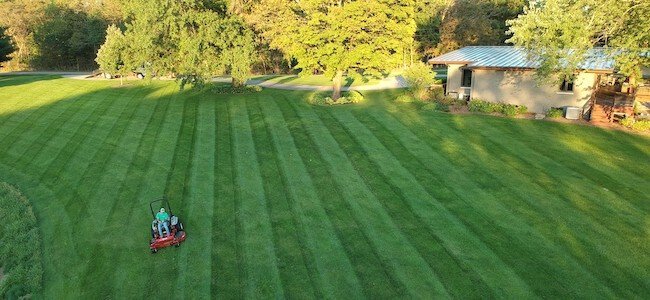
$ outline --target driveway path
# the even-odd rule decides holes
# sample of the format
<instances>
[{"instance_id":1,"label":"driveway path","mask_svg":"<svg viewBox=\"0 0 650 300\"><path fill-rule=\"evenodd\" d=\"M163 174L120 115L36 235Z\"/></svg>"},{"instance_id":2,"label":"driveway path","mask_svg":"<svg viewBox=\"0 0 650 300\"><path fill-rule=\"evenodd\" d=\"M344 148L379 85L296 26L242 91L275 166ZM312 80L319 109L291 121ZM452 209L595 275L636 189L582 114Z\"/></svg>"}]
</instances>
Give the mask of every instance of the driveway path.
<instances>
[{"instance_id":1,"label":"driveway path","mask_svg":"<svg viewBox=\"0 0 650 300\"><path fill-rule=\"evenodd\" d=\"M392 76L384 79L378 83L373 85L365 85L346 87L342 87L343 91L357 90L364 91L404 88L408 87L406 80L400 75L396 76ZM332 86L301 85L278 83L271 82L263 80L253 80L246 81L248 85L254 85L266 88L289 90L320 91L329 91L334 90ZM92 73L88 72L68 72L46 71L22 71L20 72L12 72L0 73L0 76L7 75L59 75L66 78L85 80L107 80L102 78L92 77ZM218 77L213 79L214 82L230 82L230 78L226 77Z\"/></svg>"}]
</instances>

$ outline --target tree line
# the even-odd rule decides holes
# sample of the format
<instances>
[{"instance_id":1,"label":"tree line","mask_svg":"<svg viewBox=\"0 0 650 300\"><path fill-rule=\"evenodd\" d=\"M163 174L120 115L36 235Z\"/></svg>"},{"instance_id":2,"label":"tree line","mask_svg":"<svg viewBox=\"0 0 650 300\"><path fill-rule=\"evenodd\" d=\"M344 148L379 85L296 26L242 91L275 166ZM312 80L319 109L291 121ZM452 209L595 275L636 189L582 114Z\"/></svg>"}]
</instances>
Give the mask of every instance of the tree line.
<instances>
[{"instance_id":1,"label":"tree line","mask_svg":"<svg viewBox=\"0 0 650 300\"><path fill-rule=\"evenodd\" d=\"M625 75L639 75L639 65L648 63L650 1L644 0L437 0L151 0L147 1L127 0L0 0L0 26L10 39L10 46L0 35L0 53L13 50L4 68L15 69L95 70L98 65L116 74L142 69L154 75L169 74L181 79L182 83L199 82L215 74L233 74L234 84L242 84L250 72L267 73L300 72L304 74L319 73L329 75L333 80L335 100L340 94L342 75L382 76L393 69L469 45L498 45L513 44L527 48L533 58L543 62L539 72L549 76L555 73L571 73L589 48L595 46L610 46Z\"/></svg>"},{"instance_id":2,"label":"tree line","mask_svg":"<svg viewBox=\"0 0 650 300\"><path fill-rule=\"evenodd\" d=\"M84 0L5 0L0 2L0 27L4 27L4 32L11 40L14 49L4 67L8 69L92 70L98 67L95 61L97 52L106 39L107 29L111 24L123 29L133 16L128 8L132 1L114 0L89 1ZM429 0L393 1L414 7L412 15L416 28L411 44L402 45L407 51L399 54L399 64L433 56L462 46L483 44L496 45L505 44L505 21L513 18L523 10L525 0L481 0L477 1ZM268 11L288 8L299 2L303 3L311 1L292 1L208 0L200 2L214 8L220 7L216 13L222 17L235 15L245 20L245 26L254 33L255 56L252 67L259 73L288 73L300 62L288 57L282 50L270 46L273 42L261 30L265 26L257 21ZM360 1L319 1L346 4ZM156 1L150 3L164 4L171 1ZM349 15L351 22L355 22L354 15ZM357 6L366 6L363 1Z\"/></svg>"}]
</instances>

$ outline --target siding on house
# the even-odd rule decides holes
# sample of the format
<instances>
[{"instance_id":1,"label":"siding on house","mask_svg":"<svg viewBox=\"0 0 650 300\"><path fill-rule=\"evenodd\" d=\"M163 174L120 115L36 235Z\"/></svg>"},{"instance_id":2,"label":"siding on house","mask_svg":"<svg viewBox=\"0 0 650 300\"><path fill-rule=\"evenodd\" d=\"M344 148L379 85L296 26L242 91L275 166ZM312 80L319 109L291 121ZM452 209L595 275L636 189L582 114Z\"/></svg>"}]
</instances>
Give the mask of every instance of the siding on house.
<instances>
[{"instance_id":1,"label":"siding on house","mask_svg":"<svg viewBox=\"0 0 650 300\"><path fill-rule=\"evenodd\" d=\"M583 62L581 62L572 92L561 92L558 84L543 84L536 81L534 77L534 71L539 65L538 61L529 60L524 49L510 46L468 46L442 55L428 61L433 64L446 64L448 68L448 75L446 89L447 94L455 97L470 94L470 99L479 99L494 102L501 102L527 106L529 112L544 113L548 108L569 106L586 107L596 86L598 74L613 73L615 61L604 48L594 48L589 50ZM465 67L473 71L471 88L461 88L462 71Z\"/></svg>"},{"instance_id":2,"label":"siding on house","mask_svg":"<svg viewBox=\"0 0 650 300\"><path fill-rule=\"evenodd\" d=\"M573 92L561 92L558 85L542 84L535 80L533 70L500 70L474 69L472 82L471 99L478 99L487 101L507 103L526 106L530 112L543 113L551 107L560 107L569 106L586 107L596 85L597 73L580 72L574 82ZM448 88L452 79L460 87L460 75L458 78L448 79Z\"/></svg>"},{"instance_id":3,"label":"siding on house","mask_svg":"<svg viewBox=\"0 0 650 300\"><path fill-rule=\"evenodd\" d=\"M461 68L465 64L449 64L447 71L447 83L446 87L447 93L451 92L456 93L460 92L460 88L462 77L462 72Z\"/></svg>"}]
</instances>

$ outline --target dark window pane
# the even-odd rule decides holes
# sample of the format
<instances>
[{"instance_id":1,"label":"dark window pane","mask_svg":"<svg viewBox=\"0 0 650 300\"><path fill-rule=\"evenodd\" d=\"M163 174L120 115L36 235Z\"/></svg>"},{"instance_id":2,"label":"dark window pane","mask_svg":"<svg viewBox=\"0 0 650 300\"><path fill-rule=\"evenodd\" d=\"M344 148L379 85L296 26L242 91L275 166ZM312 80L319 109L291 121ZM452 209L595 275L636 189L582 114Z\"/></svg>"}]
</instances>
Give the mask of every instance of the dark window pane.
<instances>
[{"instance_id":1,"label":"dark window pane","mask_svg":"<svg viewBox=\"0 0 650 300\"><path fill-rule=\"evenodd\" d=\"M569 91L567 92L573 91L573 87L574 85L573 80L569 80L565 79L566 80L563 80L561 85L560 87L560 91Z\"/></svg>"},{"instance_id":2,"label":"dark window pane","mask_svg":"<svg viewBox=\"0 0 650 300\"><path fill-rule=\"evenodd\" d=\"M472 71L467 69L464 69L462 75L461 87L471 87L472 73Z\"/></svg>"}]
</instances>

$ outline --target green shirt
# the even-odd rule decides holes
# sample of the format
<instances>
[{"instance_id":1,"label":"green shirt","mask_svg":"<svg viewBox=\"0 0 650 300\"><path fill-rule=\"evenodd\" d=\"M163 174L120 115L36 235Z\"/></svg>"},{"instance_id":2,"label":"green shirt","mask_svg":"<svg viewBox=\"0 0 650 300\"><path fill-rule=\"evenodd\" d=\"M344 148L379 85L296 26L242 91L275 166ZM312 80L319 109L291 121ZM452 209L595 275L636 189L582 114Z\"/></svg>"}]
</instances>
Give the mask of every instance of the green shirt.
<instances>
[{"instance_id":1,"label":"green shirt","mask_svg":"<svg viewBox=\"0 0 650 300\"><path fill-rule=\"evenodd\" d=\"M169 216L167 212L160 212L156 214L156 219L160 221L167 221L169 218Z\"/></svg>"}]
</instances>

